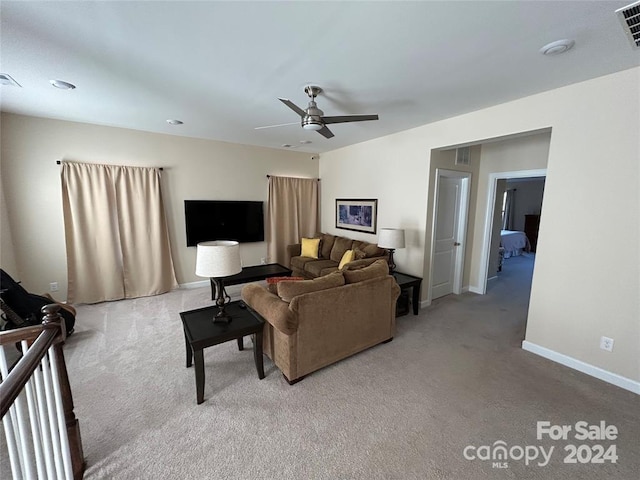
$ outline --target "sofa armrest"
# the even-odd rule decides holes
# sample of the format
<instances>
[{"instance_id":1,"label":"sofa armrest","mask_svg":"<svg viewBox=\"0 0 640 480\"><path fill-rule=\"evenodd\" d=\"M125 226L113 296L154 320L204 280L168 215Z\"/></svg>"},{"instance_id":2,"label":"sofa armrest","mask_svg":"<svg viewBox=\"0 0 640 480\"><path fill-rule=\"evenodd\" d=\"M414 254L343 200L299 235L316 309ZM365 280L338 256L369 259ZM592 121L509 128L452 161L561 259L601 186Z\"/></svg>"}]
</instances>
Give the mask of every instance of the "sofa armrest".
<instances>
[{"instance_id":1,"label":"sofa armrest","mask_svg":"<svg viewBox=\"0 0 640 480\"><path fill-rule=\"evenodd\" d=\"M275 328L286 335L290 335L296 332L298 326L297 317L289 308L289 304L280 299L278 296L273 294L260 285L255 283L244 286L241 292L241 297L246 304L258 313L270 324Z\"/></svg>"},{"instance_id":2,"label":"sofa armrest","mask_svg":"<svg viewBox=\"0 0 640 480\"><path fill-rule=\"evenodd\" d=\"M299 256L301 255L301 243L297 243L299 244L294 244L286 246L287 259L286 259L288 268L291 268L291 264L290 262L292 257Z\"/></svg>"}]
</instances>

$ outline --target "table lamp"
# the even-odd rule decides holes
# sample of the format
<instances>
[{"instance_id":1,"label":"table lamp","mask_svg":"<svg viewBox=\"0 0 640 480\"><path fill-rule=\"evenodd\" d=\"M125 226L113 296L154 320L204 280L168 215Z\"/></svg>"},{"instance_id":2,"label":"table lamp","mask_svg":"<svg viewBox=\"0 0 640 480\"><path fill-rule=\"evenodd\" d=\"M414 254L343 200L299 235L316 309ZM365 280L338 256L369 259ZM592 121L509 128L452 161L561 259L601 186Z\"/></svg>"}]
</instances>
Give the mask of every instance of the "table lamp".
<instances>
[{"instance_id":1,"label":"table lamp","mask_svg":"<svg viewBox=\"0 0 640 480\"><path fill-rule=\"evenodd\" d=\"M390 273L394 272L396 266L394 262L393 256L395 249L401 248L405 248L405 233L403 229L381 228L379 232L378 243L378 247L389 250L389 257L388 262Z\"/></svg>"},{"instance_id":2,"label":"table lamp","mask_svg":"<svg viewBox=\"0 0 640 480\"><path fill-rule=\"evenodd\" d=\"M214 323L229 323L232 318L225 310L225 306L231 300L224 288L224 278L241 272L242 270L239 248L239 243L235 241L220 241L214 241L202 242L197 244L196 268L196 275L203 277L208 277L214 282L217 294L216 303L219 310L213 319Z\"/></svg>"}]
</instances>

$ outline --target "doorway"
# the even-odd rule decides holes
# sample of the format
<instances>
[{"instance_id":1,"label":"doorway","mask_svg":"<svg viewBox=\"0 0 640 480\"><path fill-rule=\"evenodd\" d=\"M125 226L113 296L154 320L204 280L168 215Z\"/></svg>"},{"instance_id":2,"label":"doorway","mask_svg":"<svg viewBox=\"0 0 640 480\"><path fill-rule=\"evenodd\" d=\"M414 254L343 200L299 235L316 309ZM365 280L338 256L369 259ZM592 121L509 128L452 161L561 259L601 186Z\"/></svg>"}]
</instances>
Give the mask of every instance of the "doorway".
<instances>
[{"instance_id":1,"label":"doorway","mask_svg":"<svg viewBox=\"0 0 640 480\"><path fill-rule=\"evenodd\" d=\"M467 172L448 170L437 168L436 175L434 202L431 263L429 294L429 299L433 300L452 293L457 294L462 293L463 274L470 191L471 173Z\"/></svg>"},{"instance_id":2,"label":"doorway","mask_svg":"<svg viewBox=\"0 0 640 480\"><path fill-rule=\"evenodd\" d=\"M496 210L496 202L498 187L498 181L502 180L535 177L546 177L547 169L537 169L535 170L525 170L493 173L489 175L489 188L485 221L485 226L480 271L481 278L480 287L481 291L476 293L486 294L491 254L493 250L491 246L495 244L500 240L495 238L496 224ZM497 233L499 236L499 228Z\"/></svg>"}]
</instances>

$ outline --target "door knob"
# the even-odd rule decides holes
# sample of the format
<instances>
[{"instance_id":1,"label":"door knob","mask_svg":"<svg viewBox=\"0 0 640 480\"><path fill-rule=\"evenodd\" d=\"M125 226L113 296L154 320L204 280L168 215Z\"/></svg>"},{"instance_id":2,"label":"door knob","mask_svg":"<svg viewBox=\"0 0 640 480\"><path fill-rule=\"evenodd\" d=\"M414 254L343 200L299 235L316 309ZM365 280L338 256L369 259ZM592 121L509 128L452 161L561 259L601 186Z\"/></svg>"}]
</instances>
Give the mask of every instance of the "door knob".
<instances>
[{"instance_id":1,"label":"door knob","mask_svg":"<svg viewBox=\"0 0 640 480\"><path fill-rule=\"evenodd\" d=\"M462 243L456 242L454 242L454 246L460 246L461 244Z\"/></svg>"}]
</instances>

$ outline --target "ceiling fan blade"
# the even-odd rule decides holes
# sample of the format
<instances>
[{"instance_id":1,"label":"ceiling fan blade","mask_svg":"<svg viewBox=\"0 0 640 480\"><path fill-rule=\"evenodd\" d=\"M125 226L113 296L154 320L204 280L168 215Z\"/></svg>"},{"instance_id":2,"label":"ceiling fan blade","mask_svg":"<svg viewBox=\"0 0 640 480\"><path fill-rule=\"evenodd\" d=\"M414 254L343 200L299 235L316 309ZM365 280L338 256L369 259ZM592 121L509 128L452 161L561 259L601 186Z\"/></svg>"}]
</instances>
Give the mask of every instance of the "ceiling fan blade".
<instances>
[{"instance_id":1,"label":"ceiling fan blade","mask_svg":"<svg viewBox=\"0 0 640 480\"><path fill-rule=\"evenodd\" d=\"M324 126L319 130L317 132L322 135L326 138L328 139L334 137L334 134L325 126Z\"/></svg>"},{"instance_id":2,"label":"ceiling fan blade","mask_svg":"<svg viewBox=\"0 0 640 480\"><path fill-rule=\"evenodd\" d=\"M292 102L288 99L283 98L279 98L280 101L286 105L295 112L301 117L304 118L307 114L306 112L297 106Z\"/></svg>"},{"instance_id":3,"label":"ceiling fan blade","mask_svg":"<svg viewBox=\"0 0 640 480\"><path fill-rule=\"evenodd\" d=\"M349 122L353 122L374 120L378 120L379 118L377 114L371 115L356 115L334 116L328 116L322 117L323 123L327 124L331 124Z\"/></svg>"},{"instance_id":4,"label":"ceiling fan blade","mask_svg":"<svg viewBox=\"0 0 640 480\"><path fill-rule=\"evenodd\" d=\"M258 130L259 129L264 129L277 127L293 125L300 125L300 124L299 120L298 122L292 122L288 123L271 125L265 126L255 127L254 129Z\"/></svg>"}]
</instances>

